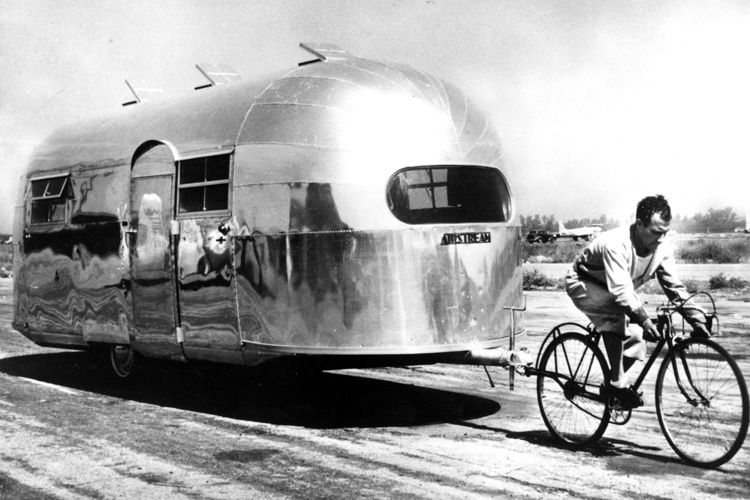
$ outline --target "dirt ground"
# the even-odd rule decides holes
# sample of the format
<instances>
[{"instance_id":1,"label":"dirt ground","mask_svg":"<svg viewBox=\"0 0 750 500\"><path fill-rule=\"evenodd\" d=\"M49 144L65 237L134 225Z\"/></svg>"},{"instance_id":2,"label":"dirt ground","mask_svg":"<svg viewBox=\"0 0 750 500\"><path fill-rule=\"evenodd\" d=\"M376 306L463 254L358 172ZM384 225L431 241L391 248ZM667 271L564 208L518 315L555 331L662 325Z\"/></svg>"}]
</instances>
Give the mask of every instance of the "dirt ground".
<instances>
[{"instance_id":1,"label":"dirt ground","mask_svg":"<svg viewBox=\"0 0 750 500\"><path fill-rule=\"evenodd\" d=\"M746 498L750 487L750 444L746 443L736 458L716 471L686 466L670 449L659 428L653 405L654 370L647 379L646 406L636 411L627 427L610 426L601 442L592 450L575 452L559 447L550 437L538 412L534 379L516 376L515 391L509 391L507 371L491 369L497 388L490 387L482 367L443 365L327 372L314 377L280 380L253 377L241 370L147 363L140 366L140 376L129 385L115 384L95 357L87 353L39 348L10 328L12 308L8 280L0 283L0 497L5 498L533 498ZM554 325L565 320L583 320L561 292L529 292L526 324L530 334L518 342L535 352L542 337ZM719 339L738 359L745 374L750 374L750 300L728 295L718 300L724 335Z\"/></svg>"}]
</instances>

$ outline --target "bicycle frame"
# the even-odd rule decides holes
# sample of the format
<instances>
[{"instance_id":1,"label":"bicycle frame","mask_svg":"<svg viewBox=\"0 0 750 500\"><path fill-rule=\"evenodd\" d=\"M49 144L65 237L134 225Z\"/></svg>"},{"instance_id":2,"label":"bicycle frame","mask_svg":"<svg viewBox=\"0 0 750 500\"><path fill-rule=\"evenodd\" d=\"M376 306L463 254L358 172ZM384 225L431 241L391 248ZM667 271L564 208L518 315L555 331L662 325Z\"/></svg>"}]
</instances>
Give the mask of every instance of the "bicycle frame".
<instances>
[{"instance_id":1,"label":"bicycle frame","mask_svg":"<svg viewBox=\"0 0 750 500\"><path fill-rule=\"evenodd\" d=\"M585 387L571 386L566 387L566 383L575 378L578 374L584 359L583 356L573 372L573 378L562 375L557 370L553 372L540 370L537 368L542 351L548 342L562 334L561 327L573 327L587 332L584 336L594 345L599 345L601 333L590 325L585 327L577 323L567 322L556 326L550 333L549 338L544 340L535 367L525 367L524 376L541 375L554 379L571 396L576 395L602 402L602 395L586 391ZM659 330L662 334L662 338L658 340L639 375L633 385L634 390L638 390L666 345L667 349L666 353L675 352L675 342L676 338L672 315L684 307L684 303L680 305L665 305L659 307L656 322ZM700 399L696 399L689 394L680 375L677 363L677 356L671 356L671 362L677 384L682 394L691 405L695 406L699 404L708 405L709 401L696 386L693 381L685 359L681 356L681 360L688 383L693 391ZM715 313L707 314L709 329L714 321L717 327L718 323ZM559 362L555 358L555 363Z\"/></svg>"}]
</instances>

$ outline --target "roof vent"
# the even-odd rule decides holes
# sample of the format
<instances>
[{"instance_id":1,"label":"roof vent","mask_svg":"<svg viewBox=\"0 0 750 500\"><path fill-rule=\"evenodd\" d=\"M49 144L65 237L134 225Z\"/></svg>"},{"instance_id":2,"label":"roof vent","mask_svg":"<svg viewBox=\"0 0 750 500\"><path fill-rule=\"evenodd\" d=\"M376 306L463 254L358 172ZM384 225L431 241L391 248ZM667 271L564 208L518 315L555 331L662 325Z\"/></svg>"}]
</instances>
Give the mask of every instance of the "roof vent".
<instances>
[{"instance_id":1,"label":"roof vent","mask_svg":"<svg viewBox=\"0 0 750 500\"><path fill-rule=\"evenodd\" d=\"M203 63L199 64L196 64L196 67L201 74L210 82L208 83L194 88L197 90L213 86L227 85L241 80L241 75L228 65L207 63Z\"/></svg>"},{"instance_id":2,"label":"roof vent","mask_svg":"<svg viewBox=\"0 0 750 500\"><path fill-rule=\"evenodd\" d=\"M135 81L132 83L126 79L125 82L129 89L135 97L135 100L126 102L121 105L126 106L138 103L156 100L159 96L163 95L163 90L149 85L142 79Z\"/></svg>"},{"instance_id":3,"label":"roof vent","mask_svg":"<svg viewBox=\"0 0 750 500\"><path fill-rule=\"evenodd\" d=\"M306 50L316 56L316 59L305 61L298 64L300 66L321 61L325 62L342 61L352 58L351 54L335 45L331 44L300 43L300 47Z\"/></svg>"}]
</instances>

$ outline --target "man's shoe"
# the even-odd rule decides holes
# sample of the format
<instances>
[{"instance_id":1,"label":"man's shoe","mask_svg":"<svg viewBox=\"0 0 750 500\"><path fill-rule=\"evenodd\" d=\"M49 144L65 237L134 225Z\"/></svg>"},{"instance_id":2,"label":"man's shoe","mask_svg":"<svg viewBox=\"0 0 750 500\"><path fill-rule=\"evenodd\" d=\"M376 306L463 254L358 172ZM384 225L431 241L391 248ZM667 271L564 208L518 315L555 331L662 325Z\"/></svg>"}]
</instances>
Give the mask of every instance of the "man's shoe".
<instances>
[{"instance_id":1,"label":"man's shoe","mask_svg":"<svg viewBox=\"0 0 750 500\"><path fill-rule=\"evenodd\" d=\"M693 329L690 334L691 339L692 338L700 338L705 339L710 338L710 334L704 329Z\"/></svg>"},{"instance_id":2,"label":"man's shoe","mask_svg":"<svg viewBox=\"0 0 750 500\"><path fill-rule=\"evenodd\" d=\"M607 391L608 396L610 399L610 405L616 409L625 410L630 410L644 405L644 401L642 397L642 392L637 392L633 387L623 388L608 386Z\"/></svg>"}]
</instances>

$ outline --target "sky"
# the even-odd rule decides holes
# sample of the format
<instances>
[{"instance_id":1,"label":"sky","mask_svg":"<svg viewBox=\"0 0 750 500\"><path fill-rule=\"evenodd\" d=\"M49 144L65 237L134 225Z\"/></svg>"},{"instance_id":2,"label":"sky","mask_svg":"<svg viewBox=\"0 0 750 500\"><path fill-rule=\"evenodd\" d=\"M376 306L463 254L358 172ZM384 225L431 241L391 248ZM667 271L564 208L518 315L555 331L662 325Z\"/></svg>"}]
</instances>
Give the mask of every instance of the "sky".
<instances>
[{"instance_id":1,"label":"sky","mask_svg":"<svg viewBox=\"0 0 750 500\"><path fill-rule=\"evenodd\" d=\"M404 63L458 85L490 115L504 146L504 158L518 214L552 214L563 220L604 215L622 220L631 219L637 201L648 194L664 193L676 214L688 215L731 206L741 217L750 210L750 3L745 0L524 0L278 0L176 1L0 0L0 219L0 232L10 232L19 189L18 180L34 147L59 126L113 111L132 98L123 80L143 79L172 95L186 94L205 82L195 68L196 62L228 63L248 80L292 68L311 56L298 47L300 42L332 43L360 57Z\"/></svg>"}]
</instances>

